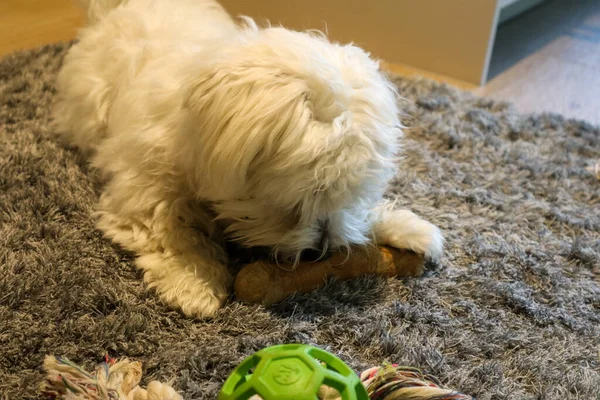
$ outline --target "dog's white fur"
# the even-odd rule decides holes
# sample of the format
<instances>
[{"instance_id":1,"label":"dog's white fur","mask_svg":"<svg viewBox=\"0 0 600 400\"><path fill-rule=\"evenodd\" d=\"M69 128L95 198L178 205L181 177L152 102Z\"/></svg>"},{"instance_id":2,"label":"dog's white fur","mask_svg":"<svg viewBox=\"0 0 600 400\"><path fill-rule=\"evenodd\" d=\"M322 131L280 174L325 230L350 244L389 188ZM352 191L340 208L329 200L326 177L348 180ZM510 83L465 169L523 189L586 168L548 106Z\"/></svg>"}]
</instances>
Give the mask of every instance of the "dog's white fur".
<instances>
[{"instance_id":1,"label":"dog's white fur","mask_svg":"<svg viewBox=\"0 0 600 400\"><path fill-rule=\"evenodd\" d=\"M295 261L304 249L331 250L370 242L411 249L432 258L440 258L443 240L439 229L406 210L395 210L381 199L389 179L394 175L401 134L394 88L379 71L378 65L363 50L351 45L332 44L320 34L295 32L278 27L257 28L249 18L238 26L215 0L85 0L90 22L66 57L57 81L58 101L53 114L57 129L69 142L92 154L93 165L103 173L107 181L97 209L98 227L115 242L138 254L137 263L149 285L157 290L163 300L192 317L212 316L226 299L231 281L223 245L226 238L248 246L263 246Z\"/></svg>"}]
</instances>

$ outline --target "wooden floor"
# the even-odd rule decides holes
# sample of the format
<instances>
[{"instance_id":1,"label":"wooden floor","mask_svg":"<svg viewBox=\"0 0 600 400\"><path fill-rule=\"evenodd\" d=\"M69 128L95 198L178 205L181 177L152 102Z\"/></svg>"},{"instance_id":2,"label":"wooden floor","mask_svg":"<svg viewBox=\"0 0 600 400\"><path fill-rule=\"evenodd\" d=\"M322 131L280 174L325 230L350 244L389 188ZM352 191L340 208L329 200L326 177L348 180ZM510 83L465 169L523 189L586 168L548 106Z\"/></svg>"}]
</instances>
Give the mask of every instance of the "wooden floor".
<instances>
[{"instance_id":1,"label":"wooden floor","mask_svg":"<svg viewBox=\"0 0 600 400\"><path fill-rule=\"evenodd\" d=\"M584 119L600 125L600 1L549 0L532 10L502 25L497 32L490 68L490 79L485 86L476 90L478 94L514 102L521 111L526 112L554 111L570 117Z\"/></svg>"},{"instance_id":2,"label":"wooden floor","mask_svg":"<svg viewBox=\"0 0 600 400\"><path fill-rule=\"evenodd\" d=\"M393 71L405 75L422 75L440 81L444 81L479 94L502 100L513 101L522 112L537 112L550 111L600 124L600 1L550 0L535 9L506 23L498 29L490 70L491 79L485 86L480 87L402 65L385 65ZM74 4L74 0L0 0L0 57L13 51L53 42L72 39L84 19L83 13Z\"/></svg>"},{"instance_id":3,"label":"wooden floor","mask_svg":"<svg viewBox=\"0 0 600 400\"><path fill-rule=\"evenodd\" d=\"M75 6L74 0L0 0L0 56L16 50L33 47L44 44L67 40L71 40L76 34L77 28L82 25L84 19L81 10Z\"/></svg>"}]
</instances>

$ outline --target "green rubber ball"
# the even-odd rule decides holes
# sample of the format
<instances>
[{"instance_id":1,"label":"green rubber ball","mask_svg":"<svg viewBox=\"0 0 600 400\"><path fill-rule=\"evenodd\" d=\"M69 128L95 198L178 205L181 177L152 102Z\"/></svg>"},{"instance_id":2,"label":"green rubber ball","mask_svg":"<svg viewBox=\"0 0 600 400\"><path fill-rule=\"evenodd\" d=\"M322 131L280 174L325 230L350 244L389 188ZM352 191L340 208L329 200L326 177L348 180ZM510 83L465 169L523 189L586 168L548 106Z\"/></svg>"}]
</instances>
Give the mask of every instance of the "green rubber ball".
<instances>
[{"instance_id":1,"label":"green rubber ball","mask_svg":"<svg viewBox=\"0 0 600 400\"><path fill-rule=\"evenodd\" d=\"M358 377L345 363L335 356L321 349L301 344L287 344L268 347L255 353L243 361L230 375L224 384L218 396L218 400L247 400L256 394L264 400L316 400L320 387L325 385L338 391L342 400L368 400L368 396L365 388Z\"/></svg>"}]
</instances>

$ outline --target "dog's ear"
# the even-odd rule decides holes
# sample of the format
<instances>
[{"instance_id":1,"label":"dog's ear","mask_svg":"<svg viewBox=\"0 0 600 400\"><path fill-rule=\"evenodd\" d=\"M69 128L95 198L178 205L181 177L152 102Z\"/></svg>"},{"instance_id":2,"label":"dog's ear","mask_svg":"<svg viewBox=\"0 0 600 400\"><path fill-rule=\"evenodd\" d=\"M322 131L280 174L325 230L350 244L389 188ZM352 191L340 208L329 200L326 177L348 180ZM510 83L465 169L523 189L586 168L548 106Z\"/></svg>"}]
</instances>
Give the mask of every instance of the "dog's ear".
<instances>
[{"instance_id":1,"label":"dog's ear","mask_svg":"<svg viewBox=\"0 0 600 400\"><path fill-rule=\"evenodd\" d=\"M252 189L264 168L273 167L274 162L298 146L310 114L303 106L308 92L303 82L275 69L253 67L236 67L232 65L219 65L199 73L192 83L184 99L184 107L190 114L192 141L189 150L195 152L193 159L197 172L206 183L207 178L216 185L232 189L221 194L224 200L234 193Z\"/></svg>"},{"instance_id":2,"label":"dog's ear","mask_svg":"<svg viewBox=\"0 0 600 400\"><path fill-rule=\"evenodd\" d=\"M209 182L219 187L221 199L244 195L268 200L290 210L299 209L302 217L310 220L325 212L343 207L345 200L380 196L392 167L392 154L399 131L398 126L391 126L378 115L378 99L385 99L386 93L368 93L363 97L350 85L339 78L328 80L319 75L294 73L291 68L286 69L259 65L221 65L201 75L193 82L184 105L189 110L198 141L193 147L199 153L194 159L197 171L202 177L204 186Z\"/></svg>"}]
</instances>

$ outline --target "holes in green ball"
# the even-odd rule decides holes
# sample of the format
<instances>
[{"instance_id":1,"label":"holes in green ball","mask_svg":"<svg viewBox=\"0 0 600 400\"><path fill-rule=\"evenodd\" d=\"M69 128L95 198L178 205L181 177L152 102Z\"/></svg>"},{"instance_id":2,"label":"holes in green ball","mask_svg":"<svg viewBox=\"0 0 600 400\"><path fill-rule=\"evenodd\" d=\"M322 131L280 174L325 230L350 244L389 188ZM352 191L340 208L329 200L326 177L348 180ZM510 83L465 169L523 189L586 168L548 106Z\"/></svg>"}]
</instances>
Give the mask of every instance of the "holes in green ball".
<instances>
[{"instance_id":1,"label":"holes in green ball","mask_svg":"<svg viewBox=\"0 0 600 400\"><path fill-rule=\"evenodd\" d=\"M319 391L319 395L318 396L319 400L337 400L341 398L341 393L335 388L325 385L321 386L321 387Z\"/></svg>"}]
</instances>

